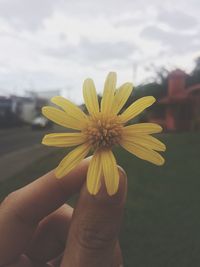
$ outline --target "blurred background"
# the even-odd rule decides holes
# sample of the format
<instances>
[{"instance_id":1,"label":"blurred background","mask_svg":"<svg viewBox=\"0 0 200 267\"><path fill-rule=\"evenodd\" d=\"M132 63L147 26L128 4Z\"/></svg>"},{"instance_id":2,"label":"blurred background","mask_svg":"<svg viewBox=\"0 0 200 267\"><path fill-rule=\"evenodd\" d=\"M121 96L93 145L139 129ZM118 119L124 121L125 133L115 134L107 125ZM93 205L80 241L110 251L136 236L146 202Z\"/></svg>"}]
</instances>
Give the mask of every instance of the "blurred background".
<instances>
[{"instance_id":1,"label":"blurred background","mask_svg":"<svg viewBox=\"0 0 200 267\"><path fill-rule=\"evenodd\" d=\"M60 160L68 151L40 145L43 135L50 132L66 131L52 124L41 115L41 107L50 104L51 96L60 95L66 97L84 109L82 93L82 84L84 79L90 77L94 79L99 96L101 96L104 81L108 71L116 71L118 75L118 85L127 81L133 82L135 88L126 105L143 96L154 95L158 101L134 120L134 122L156 122L163 126L164 132L157 137L167 144L166 163L164 167L156 167L148 163L141 161L124 151L116 149L115 153L119 163L124 167L128 174L129 182L128 197L121 236L121 242L125 260L125 266L150 267L171 267L200 266L200 217L199 213L200 203L200 76L200 4L199 0L175 1L115 0L104 1L90 0L81 1L47 0L0 0L0 171L0 196L1 200L10 192L32 181L56 166Z\"/></svg>"}]
</instances>

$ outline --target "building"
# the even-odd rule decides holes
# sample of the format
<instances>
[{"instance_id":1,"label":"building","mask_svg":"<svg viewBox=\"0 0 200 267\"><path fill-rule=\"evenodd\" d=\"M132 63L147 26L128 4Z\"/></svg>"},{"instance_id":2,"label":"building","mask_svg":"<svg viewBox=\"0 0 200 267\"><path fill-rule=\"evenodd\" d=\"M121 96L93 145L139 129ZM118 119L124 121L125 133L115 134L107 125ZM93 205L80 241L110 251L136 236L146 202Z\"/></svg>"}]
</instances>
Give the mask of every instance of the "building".
<instances>
[{"instance_id":1,"label":"building","mask_svg":"<svg viewBox=\"0 0 200 267\"><path fill-rule=\"evenodd\" d=\"M48 91L32 92L31 91L27 92L27 96L20 96L12 95L8 97L0 96L0 128L19 126L25 123L30 124L32 123L33 119L37 116L41 114L41 110L42 106L47 105L49 104L50 100L51 97L55 95L59 95L59 90Z\"/></svg>"},{"instance_id":2,"label":"building","mask_svg":"<svg viewBox=\"0 0 200 267\"><path fill-rule=\"evenodd\" d=\"M18 117L14 115L13 110L16 107L14 107L11 99L3 96L0 96L0 128L2 128L10 126L12 124L18 125L17 124L19 123L19 119Z\"/></svg>"},{"instance_id":3,"label":"building","mask_svg":"<svg viewBox=\"0 0 200 267\"><path fill-rule=\"evenodd\" d=\"M9 97L5 97L1 96L0 99L0 128L19 126L25 123L30 123L37 114L36 106L36 102L32 98L28 97L24 97L12 95Z\"/></svg>"},{"instance_id":4,"label":"building","mask_svg":"<svg viewBox=\"0 0 200 267\"><path fill-rule=\"evenodd\" d=\"M148 121L158 123L163 126L164 129L168 131L189 131L200 130L200 83L190 87L186 87L186 73L178 69L171 72L168 77L168 86L167 95L159 99L154 105L151 109L148 115Z\"/></svg>"}]
</instances>

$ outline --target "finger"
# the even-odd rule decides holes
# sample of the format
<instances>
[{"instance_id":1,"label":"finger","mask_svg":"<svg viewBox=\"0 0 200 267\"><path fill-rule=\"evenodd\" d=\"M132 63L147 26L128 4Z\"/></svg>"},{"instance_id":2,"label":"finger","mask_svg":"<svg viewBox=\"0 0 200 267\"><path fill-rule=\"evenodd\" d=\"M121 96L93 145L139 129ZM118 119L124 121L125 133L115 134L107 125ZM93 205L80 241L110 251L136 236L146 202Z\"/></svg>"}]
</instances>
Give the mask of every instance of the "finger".
<instances>
[{"instance_id":1,"label":"finger","mask_svg":"<svg viewBox=\"0 0 200 267\"><path fill-rule=\"evenodd\" d=\"M113 259L111 266L112 267L123 267L123 260L120 246L118 240L114 250ZM61 263L63 257L62 253L60 256L53 260L48 263L50 263L52 267L59 267Z\"/></svg>"},{"instance_id":2,"label":"finger","mask_svg":"<svg viewBox=\"0 0 200 267\"><path fill-rule=\"evenodd\" d=\"M85 186L83 186L79 200L72 219L65 251L61 267L72 267L76 266L87 267L106 267L111 266L120 226L126 195L126 175L122 172L120 172L120 183L118 192L113 196L108 196L104 185L96 196L93 196L89 194Z\"/></svg>"},{"instance_id":3,"label":"finger","mask_svg":"<svg viewBox=\"0 0 200 267\"><path fill-rule=\"evenodd\" d=\"M51 260L49 263L52 267L60 267L61 262L63 257L63 254L59 255L56 259Z\"/></svg>"},{"instance_id":4,"label":"finger","mask_svg":"<svg viewBox=\"0 0 200 267\"><path fill-rule=\"evenodd\" d=\"M117 241L114 251L112 263L112 265L110 266L115 267L122 267L123 265L123 260L121 250L119 243L119 241Z\"/></svg>"},{"instance_id":5,"label":"finger","mask_svg":"<svg viewBox=\"0 0 200 267\"><path fill-rule=\"evenodd\" d=\"M88 159L81 162L79 166L65 177L59 180L55 178L54 171L48 173L36 181L13 193L4 200L0 207L0 267L15 258L24 251L25 248L40 220L64 204L69 197L80 189L85 179L88 166Z\"/></svg>"},{"instance_id":6,"label":"finger","mask_svg":"<svg viewBox=\"0 0 200 267\"><path fill-rule=\"evenodd\" d=\"M123 267L123 262L121 250L118 240L117 243L115 247L113 257L113 261L111 267ZM49 262L52 267L59 267L61 263L63 256L62 254L55 259Z\"/></svg>"},{"instance_id":7,"label":"finger","mask_svg":"<svg viewBox=\"0 0 200 267\"><path fill-rule=\"evenodd\" d=\"M2 267L36 267L34 266L41 267L52 267L51 265L47 263L41 264L37 262L38 263L34 262L34 263L25 255L21 255L17 260L5 266L5 265Z\"/></svg>"},{"instance_id":8,"label":"finger","mask_svg":"<svg viewBox=\"0 0 200 267\"><path fill-rule=\"evenodd\" d=\"M64 250L68 232L73 210L71 207L65 204L57 210L42 220L39 224L36 230L29 246L27 250L26 249L26 254L32 261L41 262L45 263L59 256Z\"/></svg>"}]
</instances>

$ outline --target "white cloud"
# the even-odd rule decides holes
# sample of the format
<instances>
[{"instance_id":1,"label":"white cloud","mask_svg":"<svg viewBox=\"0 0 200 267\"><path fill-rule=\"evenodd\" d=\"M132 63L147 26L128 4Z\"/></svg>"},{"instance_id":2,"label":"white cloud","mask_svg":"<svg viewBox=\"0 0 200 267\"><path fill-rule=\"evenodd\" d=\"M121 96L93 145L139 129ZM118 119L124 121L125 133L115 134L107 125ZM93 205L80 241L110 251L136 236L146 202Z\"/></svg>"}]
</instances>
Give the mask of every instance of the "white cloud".
<instances>
[{"instance_id":1,"label":"white cloud","mask_svg":"<svg viewBox=\"0 0 200 267\"><path fill-rule=\"evenodd\" d=\"M185 30L193 28L197 26L198 25L198 21L195 17L191 15L186 13L179 10L172 10L162 9L159 11L158 20L160 22L162 22L168 25L174 29L179 30Z\"/></svg>"},{"instance_id":2,"label":"white cloud","mask_svg":"<svg viewBox=\"0 0 200 267\"><path fill-rule=\"evenodd\" d=\"M42 2L39 0L29 0L31 1L23 0L1 0L0 3L0 16L3 18L15 27L15 28L19 30L26 29L34 30L41 26L42 23L45 18L50 16L53 11L53 4L56 2L52 0L42 0Z\"/></svg>"},{"instance_id":3,"label":"white cloud","mask_svg":"<svg viewBox=\"0 0 200 267\"><path fill-rule=\"evenodd\" d=\"M118 42L93 42L85 38L81 38L79 43L77 45L65 44L67 45L62 45L56 48L51 48L46 51L51 56L58 57L64 60L68 59L75 60L78 62L85 64L85 62L89 62L97 64L97 65L102 62L106 62L111 61L115 62L119 61L123 61L131 58L132 54L134 54L134 50L137 47L127 42L120 41Z\"/></svg>"},{"instance_id":4,"label":"white cloud","mask_svg":"<svg viewBox=\"0 0 200 267\"><path fill-rule=\"evenodd\" d=\"M144 0L112 0L108 1L86 0L69 1L61 0L54 1L50 0L0 0L0 88L12 92L14 87L17 92L23 92L24 89L32 87L36 90L50 88L65 88L64 92L77 102L81 102L81 88L83 79L91 75L95 80L100 93L106 73L111 70L116 70L119 74L119 82L133 79L133 69L135 71L136 82L141 82L152 76L151 66L152 64L157 68L164 66L171 68L175 66L182 66L187 70L191 69L195 57L199 54L200 26L199 8L200 4L199 0L184 1L180 0L174 1L170 0L165 3L155 0L150 1Z\"/></svg>"},{"instance_id":5,"label":"white cloud","mask_svg":"<svg viewBox=\"0 0 200 267\"><path fill-rule=\"evenodd\" d=\"M163 47L168 48L168 52L172 53L172 54L176 53L178 55L184 53L190 52L199 49L200 41L199 36L200 38L200 36L199 32L193 33L184 33L178 32L173 29L174 30L166 30L159 28L161 27L154 26L145 27L141 34L143 38L147 38L152 40L156 40L157 42L161 43Z\"/></svg>"}]
</instances>

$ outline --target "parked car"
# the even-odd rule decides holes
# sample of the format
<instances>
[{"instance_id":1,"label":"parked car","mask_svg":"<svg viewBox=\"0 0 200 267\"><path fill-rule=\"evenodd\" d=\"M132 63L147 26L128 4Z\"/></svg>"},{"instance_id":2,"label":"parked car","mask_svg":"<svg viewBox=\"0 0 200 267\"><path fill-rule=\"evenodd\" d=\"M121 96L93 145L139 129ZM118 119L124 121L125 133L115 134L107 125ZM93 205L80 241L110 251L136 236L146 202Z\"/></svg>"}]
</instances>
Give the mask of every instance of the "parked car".
<instances>
[{"instance_id":1,"label":"parked car","mask_svg":"<svg viewBox=\"0 0 200 267\"><path fill-rule=\"evenodd\" d=\"M44 129L51 128L52 126L52 125L51 121L50 121L44 117L42 116L37 116L32 122L31 126L33 130L38 129Z\"/></svg>"}]
</instances>

